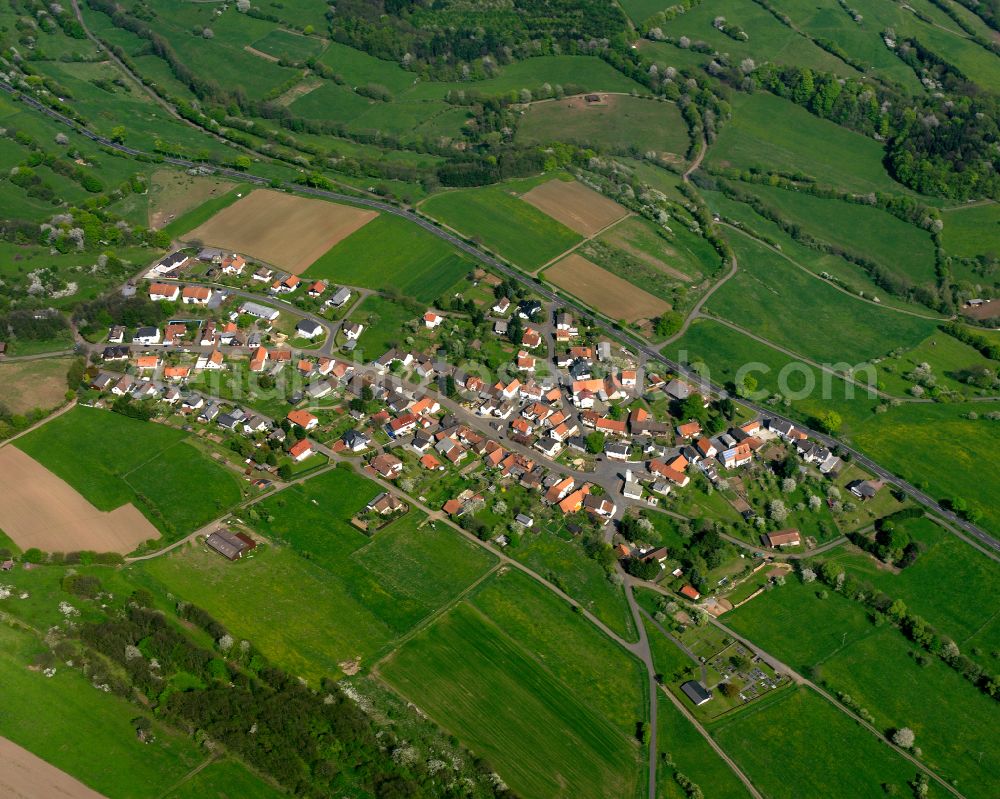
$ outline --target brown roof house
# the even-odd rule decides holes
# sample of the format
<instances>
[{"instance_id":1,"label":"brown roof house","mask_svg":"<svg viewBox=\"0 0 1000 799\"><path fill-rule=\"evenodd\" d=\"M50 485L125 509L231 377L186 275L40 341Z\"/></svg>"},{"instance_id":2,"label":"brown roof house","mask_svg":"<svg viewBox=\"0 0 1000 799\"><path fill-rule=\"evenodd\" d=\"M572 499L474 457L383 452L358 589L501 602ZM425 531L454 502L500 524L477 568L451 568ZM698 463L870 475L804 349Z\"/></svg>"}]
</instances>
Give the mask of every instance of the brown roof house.
<instances>
[{"instance_id":1,"label":"brown roof house","mask_svg":"<svg viewBox=\"0 0 1000 799\"><path fill-rule=\"evenodd\" d=\"M763 535L762 538L765 545L772 548L777 548L787 546L798 546L801 542L800 531L796 528L789 528Z\"/></svg>"},{"instance_id":2,"label":"brown roof house","mask_svg":"<svg viewBox=\"0 0 1000 799\"><path fill-rule=\"evenodd\" d=\"M252 550L256 546L256 542L248 536L242 533L234 534L224 528L220 528L206 537L206 543L209 547L233 562L241 558L245 552Z\"/></svg>"}]
</instances>

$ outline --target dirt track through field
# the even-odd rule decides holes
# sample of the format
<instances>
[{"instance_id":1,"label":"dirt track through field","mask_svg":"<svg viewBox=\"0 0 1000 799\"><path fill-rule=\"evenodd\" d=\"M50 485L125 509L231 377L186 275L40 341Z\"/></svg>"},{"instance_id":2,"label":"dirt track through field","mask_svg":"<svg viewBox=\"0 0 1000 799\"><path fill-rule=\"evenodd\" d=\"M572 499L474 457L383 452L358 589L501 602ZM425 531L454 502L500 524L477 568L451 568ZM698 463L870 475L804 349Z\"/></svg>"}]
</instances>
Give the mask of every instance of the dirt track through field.
<instances>
[{"instance_id":1,"label":"dirt track through field","mask_svg":"<svg viewBox=\"0 0 1000 799\"><path fill-rule=\"evenodd\" d=\"M671 309L670 305L659 298L639 288L577 254L573 253L545 271L543 275L545 279L592 306L610 318L617 320L623 319L630 322L640 319L651 319Z\"/></svg>"},{"instance_id":2,"label":"dirt track through field","mask_svg":"<svg viewBox=\"0 0 1000 799\"><path fill-rule=\"evenodd\" d=\"M0 738L0 795L8 799L104 799L103 795L92 790L82 783L21 747L6 738Z\"/></svg>"},{"instance_id":3,"label":"dirt track through field","mask_svg":"<svg viewBox=\"0 0 1000 799\"><path fill-rule=\"evenodd\" d=\"M376 217L378 212L258 188L186 235L185 239L251 256L295 274L300 274L332 247Z\"/></svg>"},{"instance_id":4,"label":"dirt track through field","mask_svg":"<svg viewBox=\"0 0 1000 799\"><path fill-rule=\"evenodd\" d=\"M36 547L47 552L64 552L84 550L127 553L146 540L159 537L159 532L131 503L109 512L103 512L93 506L71 486L15 446L4 446L0 452L0 528L22 549Z\"/></svg>"},{"instance_id":5,"label":"dirt track through field","mask_svg":"<svg viewBox=\"0 0 1000 799\"><path fill-rule=\"evenodd\" d=\"M528 191L521 198L544 213L584 236L592 236L612 223L628 215L627 209L577 181L566 181L552 179Z\"/></svg>"}]
</instances>

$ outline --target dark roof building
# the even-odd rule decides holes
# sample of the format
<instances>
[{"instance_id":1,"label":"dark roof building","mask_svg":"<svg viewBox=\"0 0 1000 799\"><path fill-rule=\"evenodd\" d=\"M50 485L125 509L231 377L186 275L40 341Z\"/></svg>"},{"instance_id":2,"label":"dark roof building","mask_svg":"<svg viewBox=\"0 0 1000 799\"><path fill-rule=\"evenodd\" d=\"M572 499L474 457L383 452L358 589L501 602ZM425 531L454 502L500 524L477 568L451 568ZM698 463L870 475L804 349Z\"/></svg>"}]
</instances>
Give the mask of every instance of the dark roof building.
<instances>
[{"instance_id":1,"label":"dark roof building","mask_svg":"<svg viewBox=\"0 0 1000 799\"><path fill-rule=\"evenodd\" d=\"M242 533L234 534L227 530L221 528L206 537L206 544L211 548L231 561L241 558L244 553L254 548L256 544L252 539Z\"/></svg>"},{"instance_id":2,"label":"dark roof building","mask_svg":"<svg viewBox=\"0 0 1000 799\"><path fill-rule=\"evenodd\" d=\"M695 706L699 706L709 701L712 697L711 692L707 689L698 681L690 680L681 685L681 689L685 693Z\"/></svg>"}]
</instances>

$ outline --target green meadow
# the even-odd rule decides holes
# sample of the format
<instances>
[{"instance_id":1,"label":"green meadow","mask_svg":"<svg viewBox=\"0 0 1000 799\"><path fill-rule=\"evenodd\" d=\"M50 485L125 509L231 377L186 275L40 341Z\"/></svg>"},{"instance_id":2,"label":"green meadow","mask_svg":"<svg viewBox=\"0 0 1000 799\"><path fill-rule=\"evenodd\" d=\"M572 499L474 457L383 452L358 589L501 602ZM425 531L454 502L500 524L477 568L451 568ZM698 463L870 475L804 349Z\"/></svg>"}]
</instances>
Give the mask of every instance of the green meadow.
<instances>
[{"instance_id":1,"label":"green meadow","mask_svg":"<svg viewBox=\"0 0 1000 799\"><path fill-rule=\"evenodd\" d=\"M418 81L417 75L402 68L398 63L379 59L366 53L338 42L331 42L319 60L325 65L329 67L349 85L356 86L372 83L382 85L394 93L402 92L406 88Z\"/></svg>"},{"instance_id":2,"label":"green meadow","mask_svg":"<svg viewBox=\"0 0 1000 799\"><path fill-rule=\"evenodd\" d=\"M1000 256L1000 204L991 202L959 208L950 209L943 212L944 227L941 234L944 249L951 254L965 258L974 258L980 255Z\"/></svg>"},{"instance_id":3,"label":"green meadow","mask_svg":"<svg viewBox=\"0 0 1000 799\"><path fill-rule=\"evenodd\" d=\"M704 361L714 382L732 382L743 365L752 364L751 373L764 397L783 391L791 396L790 405L781 409L807 422L823 410L836 410L844 420L840 436L883 466L940 499L963 499L982 515L981 525L1000 532L1000 513L993 499L1000 489L994 470L982 468L1000 443L1000 429L986 415L1000 409L999 402L965 403L905 403L874 413L881 400L868 398L866 390L821 372L711 320L696 320L685 334L663 351L669 357L693 364ZM977 479L969 481L968 474L977 474ZM824 379L830 389L824 392ZM971 412L979 418L967 418Z\"/></svg>"},{"instance_id":4,"label":"green meadow","mask_svg":"<svg viewBox=\"0 0 1000 799\"><path fill-rule=\"evenodd\" d=\"M251 44L254 49L280 59L291 61L304 61L309 58L319 55L323 50L323 43L320 39L307 36L281 29L274 29L258 40Z\"/></svg>"},{"instance_id":5,"label":"green meadow","mask_svg":"<svg viewBox=\"0 0 1000 799\"><path fill-rule=\"evenodd\" d=\"M351 517L382 492L380 487L347 468L336 468L260 502L258 528L266 535L288 545L305 559L328 572L331 582L343 585L343 591L395 633L404 633L482 576L494 562L493 556L448 528L428 525L424 514L414 510L369 537L348 523Z\"/></svg>"},{"instance_id":6,"label":"green meadow","mask_svg":"<svg viewBox=\"0 0 1000 799\"><path fill-rule=\"evenodd\" d=\"M558 85L580 87L588 91L610 91L646 93L646 89L600 59L586 56L565 55L535 57L517 61L504 66L495 77L474 81L441 82L423 81L416 83L400 96L408 100L425 99L442 99L451 91L467 91L487 95L492 95L524 89L534 90L547 83L554 87Z\"/></svg>"},{"instance_id":7,"label":"green meadow","mask_svg":"<svg viewBox=\"0 0 1000 799\"><path fill-rule=\"evenodd\" d=\"M939 330L913 348L883 359L877 365L880 383L891 393L903 396L908 394L914 383L904 377L920 364L929 364L936 381L936 386L969 396L994 394L990 389L981 389L962 381L962 377L973 370L987 369L996 371L997 363L986 358L976 349Z\"/></svg>"},{"instance_id":8,"label":"green meadow","mask_svg":"<svg viewBox=\"0 0 1000 799\"><path fill-rule=\"evenodd\" d=\"M894 348L915 346L934 331L936 322L882 308L848 294L798 268L770 248L746 236L732 235L731 242L739 263L739 271L713 294L706 306L707 310L777 345L819 362L855 364L882 355Z\"/></svg>"},{"instance_id":9,"label":"green meadow","mask_svg":"<svg viewBox=\"0 0 1000 799\"><path fill-rule=\"evenodd\" d=\"M387 214L382 214L339 243L310 266L306 273L308 278L325 278L340 284L383 290L394 290L423 302L431 302L446 292L472 269L472 261L444 241L404 219Z\"/></svg>"},{"instance_id":10,"label":"green meadow","mask_svg":"<svg viewBox=\"0 0 1000 799\"><path fill-rule=\"evenodd\" d=\"M672 103L625 95L610 95L605 103L589 105L579 99L548 100L532 104L518 125L517 139L529 143L571 142L594 147L601 151L614 153L645 152L671 153L683 157L690 144L688 132L678 107Z\"/></svg>"},{"instance_id":11,"label":"green meadow","mask_svg":"<svg viewBox=\"0 0 1000 799\"><path fill-rule=\"evenodd\" d=\"M981 525L1000 534L1000 507L996 500L1000 493L1000 471L988 467L1000 445L1000 424L984 417L991 412L1000 411L1000 402L984 402L973 404L905 404L887 413L874 416L852 434L854 443L879 463L927 490L934 497L948 499L963 499L982 514ZM971 411L979 415L978 419L966 418Z\"/></svg>"},{"instance_id":12,"label":"green meadow","mask_svg":"<svg viewBox=\"0 0 1000 799\"><path fill-rule=\"evenodd\" d=\"M533 187L530 182L521 182L471 189L446 191L425 201L421 207L424 212L473 240L481 243L525 270L533 271L579 242L581 236L521 199L519 195Z\"/></svg>"},{"instance_id":13,"label":"green meadow","mask_svg":"<svg viewBox=\"0 0 1000 799\"><path fill-rule=\"evenodd\" d=\"M699 319L694 321L684 335L663 350L668 357L693 365L702 362L708 367L707 375L713 381L722 384L732 383L742 371L756 379L761 400L779 393L792 398L790 406L783 409L805 419L831 408L841 414L846 434L871 417L874 409L879 402L877 398L868 398L866 389L847 383L840 378L794 359L741 333L710 319Z\"/></svg>"},{"instance_id":14,"label":"green meadow","mask_svg":"<svg viewBox=\"0 0 1000 799\"><path fill-rule=\"evenodd\" d=\"M710 727L713 736L763 793L772 799L799 799L804 796L871 797L883 795L883 784L891 784L900 796L910 791L908 784L918 770L873 735L809 689L779 691L773 698L764 698L733 717ZM946 795L942 789L932 787L928 796L941 797Z\"/></svg>"},{"instance_id":15,"label":"green meadow","mask_svg":"<svg viewBox=\"0 0 1000 799\"><path fill-rule=\"evenodd\" d=\"M68 483L99 510L109 511L131 502L169 538L198 528L237 504L242 496L241 482L236 474L211 460L203 451L191 444L188 434L166 426L132 419L107 411L78 406L18 440L15 445Z\"/></svg>"},{"instance_id":16,"label":"green meadow","mask_svg":"<svg viewBox=\"0 0 1000 799\"><path fill-rule=\"evenodd\" d=\"M728 53L736 65L745 57L755 58L760 63L766 60L782 64L808 66L817 70L830 71L843 76L857 76L856 70L779 22L769 11L749 0L728 0L724 9L710 4L696 5L661 26L664 34L676 38L687 36L692 42L703 41L719 52ZM741 26L750 37L747 41L734 40L714 27L713 20L722 13L727 21Z\"/></svg>"},{"instance_id":17,"label":"green meadow","mask_svg":"<svg viewBox=\"0 0 1000 799\"><path fill-rule=\"evenodd\" d=\"M708 151L707 164L718 167L761 168L768 171L801 172L823 183L858 192L883 191L900 192L904 189L891 179L882 165L883 149L879 143L813 115L789 101L764 92L758 92L751 95L740 94L733 97L733 117L723 128L716 142ZM824 142L822 147L815 146L818 141Z\"/></svg>"},{"instance_id":18,"label":"green meadow","mask_svg":"<svg viewBox=\"0 0 1000 799\"><path fill-rule=\"evenodd\" d=\"M545 532L540 534L526 533L519 541L508 546L506 553L552 581L584 607L625 638L632 641L637 637L622 587L613 584L599 564L587 556L576 542L568 539L568 533L556 534Z\"/></svg>"},{"instance_id":19,"label":"green meadow","mask_svg":"<svg viewBox=\"0 0 1000 799\"><path fill-rule=\"evenodd\" d=\"M720 799L744 799L750 795L746 788L690 722L666 697L661 695L658 699L658 743L662 758L658 765L657 778L657 796L666 799L686 799L687 795L675 779L675 775L682 774L700 787L705 795Z\"/></svg>"},{"instance_id":20,"label":"green meadow","mask_svg":"<svg viewBox=\"0 0 1000 799\"><path fill-rule=\"evenodd\" d=\"M365 666L377 650L394 636L389 627L355 597L341 581L332 578L326 569L303 558L290 547L264 546L237 563L231 563L201 544L188 544L165 555L130 567L140 585L148 580L155 593L168 592L200 606L224 624L236 636L250 639L270 661L317 686L322 677L337 677L341 672L340 664L358 657Z\"/></svg>"},{"instance_id":21,"label":"green meadow","mask_svg":"<svg viewBox=\"0 0 1000 799\"><path fill-rule=\"evenodd\" d=\"M371 295L363 299L350 315L351 321L363 324L365 328L358 340L357 357L371 360L377 358L393 346L402 346L408 333L403 326L415 320L418 315L401 304L390 299L377 295Z\"/></svg>"},{"instance_id":22,"label":"green meadow","mask_svg":"<svg viewBox=\"0 0 1000 799\"><path fill-rule=\"evenodd\" d=\"M824 559L841 564L849 572L870 583L892 597L902 599L908 607L945 635L956 641L964 653L988 668L997 669L995 654L1000 652L1000 614L990 612L979 602L983 596L995 596L1000 590L1000 579L995 562L928 518L916 518L897 523L896 527L922 546L924 550L915 563L899 572L884 569L868 554L846 546L826 555Z\"/></svg>"},{"instance_id":23,"label":"green meadow","mask_svg":"<svg viewBox=\"0 0 1000 799\"><path fill-rule=\"evenodd\" d=\"M162 798L164 799L277 799L288 795L257 777L235 761L228 758L214 761L189 779L185 780Z\"/></svg>"},{"instance_id":24,"label":"green meadow","mask_svg":"<svg viewBox=\"0 0 1000 799\"><path fill-rule=\"evenodd\" d=\"M646 697L639 689L646 677L642 664L576 614L568 604L517 569L503 571L475 590L468 600L559 679L568 685L581 700L617 726L626 736L634 733L636 721L646 715Z\"/></svg>"},{"instance_id":25,"label":"green meadow","mask_svg":"<svg viewBox=\"0 0 1000 799\"><path fill-rule=\"evenodd\" d=\"M886 47L881 35L887 25L870 15L867 7L862 11L858 5L851 6L861 11L863 19L859 24L843 9L832 3L817 4L808 0L779 0L780 11L788 14L797 26L815 38L833 41L853 58L871 66L874 72L904 86L913 93L919 93L923 88L912 69Z\"/></svg>"},{"instance_id":26,"label":"green meadow","mask_svg":"<svg viewBox=\"0 0 1000 799\"><path fill-rule=\"evenodd\" d=\"M846 693L875 716L877 727L886 729L908 727L914 731L924 762L971 799L991 799L993 777L1000 768L1000 755L994 745L996 702L983 694L952 669L934 658L924 665L918 665L911 655L913 646L894 629L884 625L874 634L849 645L819 667L824 681L837 690Z\"/></svg>"},{"instance_id":27,"label":"green meadow","mask_svg":"<svg viewBox=\"0 0 1000 799\"><path fill-rule=\"evenodd\" d=\"M641 748L577 694L560 676L529 652L475 607L462 603L408 640L378 669L382 678L448 731L456 735L496 769L515 793L528 796L595 798L636 796L641 785Z\"/></svg>"},{"instance_id":28,"label":"green meadow","mask_svg":"<svg viewBox=\"0 0 1000 799\"><path fill-rule=\"evenodd\" d=\"M703 191L702 195L712 210L721 216L724 221L743 229L729 227L725 233L734 240L741 235L764 239L779 247L786 260L817 275L827 274L840 286L852 294L871 299L877 298L881 306L913 311L921 315L933 316L934 312L925 306L888 293L875 283L861 267L840 257L807 247L797 242L771 221L757 214L750 206L728 198L718 191Z\"/></svg>"}]
</instances>

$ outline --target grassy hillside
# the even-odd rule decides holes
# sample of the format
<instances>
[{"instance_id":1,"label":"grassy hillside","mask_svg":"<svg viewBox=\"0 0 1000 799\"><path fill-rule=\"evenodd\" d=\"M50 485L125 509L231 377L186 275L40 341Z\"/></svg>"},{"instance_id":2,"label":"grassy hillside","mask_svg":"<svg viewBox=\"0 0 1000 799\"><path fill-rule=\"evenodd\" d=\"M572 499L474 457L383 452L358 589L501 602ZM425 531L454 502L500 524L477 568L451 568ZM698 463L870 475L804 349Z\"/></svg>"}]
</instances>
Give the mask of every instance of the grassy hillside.
<instances>
[{"instance_id":1,"label":"grassy hillside","mask_svg":"<svg viewBox=\"0 0 1000 799\"><path fill-rule=\"evenodd\" d=\"M915 346L935 329L934 321L892 311L851 296L798 268L769 248L747 237L734 235L731 241L740 266L736 275L724 284L707 302L707 310L733 322L747 330L803 356L827 363L847 361L854 363L885 354L890 348Z\"/></svg>"},{"instance_id":2,"label":"grassy hillside","mask_svg":"<svg viewBox=\"0 0 1000 799\"><path fill-rule=\"evenodd\" d=\"M708 153L707 164L714 166L731 166L743 169L757 167L768 171L801 172L823 183L858 192L883 191L901 192L902 188L891 179L882 165L883 149L877 142L817 117L788 101L763 92L750 95L736 95L733 99L733 118L722 130L717 141Z\"/></svg>"}]
</instances>

